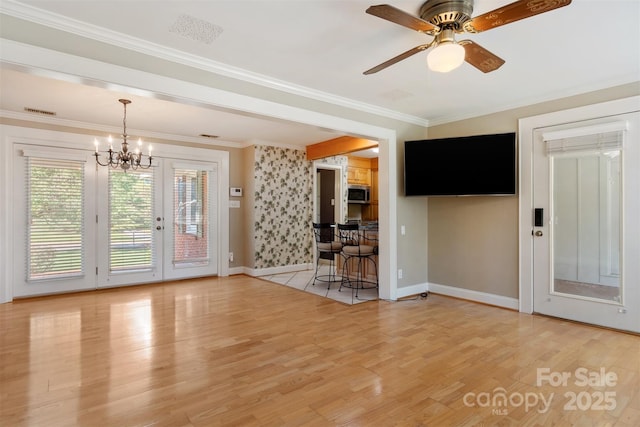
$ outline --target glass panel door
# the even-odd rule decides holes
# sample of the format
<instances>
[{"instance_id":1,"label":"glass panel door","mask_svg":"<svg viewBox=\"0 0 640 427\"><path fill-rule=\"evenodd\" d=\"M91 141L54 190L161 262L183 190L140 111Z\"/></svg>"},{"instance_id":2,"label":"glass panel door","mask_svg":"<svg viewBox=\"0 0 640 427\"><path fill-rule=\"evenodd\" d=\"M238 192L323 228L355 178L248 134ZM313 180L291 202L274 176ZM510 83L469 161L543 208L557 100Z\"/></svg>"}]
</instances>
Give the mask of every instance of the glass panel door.
<instances>
[{"instance_id":1,"label":"glass panel door","mask_svg":"<svg viewBox=\"0 0 640 427\"><path fill-rule=\"evenodd\" d=\"M157 179L159 163L149 169L126 170L100 167L98 172L101 177L99 187L104 191L100 198L99 220L100 236L100 262L98 268L98 287L104 287L148 282L162 279L161 272L161 258L157 254L161 248L162 232L161 193Z\"/></svg>"},{"instance_id":2,"label":"glass panel door","mask_svg":"<svg viewBox=\"0 0 640 427\"><path fill-rule=\"evenodd\" d=\"M16 274L13 292L15 297L49 294L94 288L94 275L92 269L95 257L90 237L94 231L91 219L94 210L92 206L94 199L92 194L88 189L92 181L88 171L86 154L73 150L48 151L33 147L16 145L14 181L21 190L15 192L14 216L15 222L13 239Z\"/></svg>"},{"instance_id":3,"label":"glass panel door","mask_svg":"<svg viewBox=\"0 0 640 427\"><path fill-rule=\"evenodd\" d=\"M533 261L533 310L538 313L624 330L640 332L640 220L640 171L637 167L640 162L640 113L630 113L617 116L539 129L533 132L533 161L532 165L533 185L532 245ZM545 141L543 136L606 126L612 119L626 124L616 144L606 137L603 144L591 134L561 141Z\"/></svg>"}]
</instances>

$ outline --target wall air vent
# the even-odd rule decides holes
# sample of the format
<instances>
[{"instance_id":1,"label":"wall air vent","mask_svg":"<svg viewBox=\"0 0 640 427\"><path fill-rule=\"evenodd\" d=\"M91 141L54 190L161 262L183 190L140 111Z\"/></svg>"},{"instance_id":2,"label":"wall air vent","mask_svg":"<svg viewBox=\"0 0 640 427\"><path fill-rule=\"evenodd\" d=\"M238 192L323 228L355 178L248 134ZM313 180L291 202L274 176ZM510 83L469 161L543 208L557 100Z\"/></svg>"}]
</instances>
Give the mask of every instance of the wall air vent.
<instances>
[{"instance_id":1,"label":"wall air vent","mask_svg":"<svg viewBox=\"0 0 640 427\"><path fill-rule=\"evenodd\" d=\"M56 113L54 112L38 109L26 107L24 107L24 111L30 113L38 114L42 115L51 116L56 116Z\"/></svg>"}]
</instances>

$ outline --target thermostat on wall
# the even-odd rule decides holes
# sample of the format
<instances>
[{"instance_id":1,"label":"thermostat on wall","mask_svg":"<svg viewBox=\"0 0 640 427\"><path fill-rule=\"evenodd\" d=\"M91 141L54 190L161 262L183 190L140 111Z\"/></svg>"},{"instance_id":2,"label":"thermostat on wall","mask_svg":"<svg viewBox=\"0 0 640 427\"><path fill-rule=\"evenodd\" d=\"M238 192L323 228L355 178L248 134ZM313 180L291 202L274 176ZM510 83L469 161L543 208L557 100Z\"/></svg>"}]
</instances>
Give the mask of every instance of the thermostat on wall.
<instances>
[{"instance_id":1,"label":"thermostat on wall","mask_svg":"<svg viewBox=\"0 0 640 427\"><path fill-rule=\"evenodd\" d=\"M230 196L235 197L242 197L242 188L235 187L231 187L230 190Z\"/></svg>"}]
</instances>

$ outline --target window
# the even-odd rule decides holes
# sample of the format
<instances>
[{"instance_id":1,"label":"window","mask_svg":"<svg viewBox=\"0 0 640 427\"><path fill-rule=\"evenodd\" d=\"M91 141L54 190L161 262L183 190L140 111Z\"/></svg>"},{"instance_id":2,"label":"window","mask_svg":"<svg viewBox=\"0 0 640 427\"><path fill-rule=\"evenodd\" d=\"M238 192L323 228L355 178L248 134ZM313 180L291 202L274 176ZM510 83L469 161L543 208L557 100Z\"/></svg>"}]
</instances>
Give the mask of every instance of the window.
<instances>
[{"instance_id":1,"label":"window","mask_svg":"<svg viewBox=\"0 0 640 427\"><path fill-rule=\"evenodd\" d=\"M209 173L205 170L175 168L174 173L174 210L175 214L174 235L174 249L173 264L209 263L209 239L207 235L209 212L207 190Z\"/></svg>"},{"instance_id":2,"label":"window","mask_svg":"<svg viewBox=\"0 0 640 427\"><path fill-rule=\"evenodd\" d=\"M137 270L153 268L155 264L153 247L154 243L153 226L154 226L153 201L154 173L152 169L146 170L129 170L125 172L120 169L109 169L109 271Z\"/></svg>"},{"instance_id":3,"label":"window","mask_svg":"<svg viewBox=\"0 0 640 427\"><path fill-rule=\"evenodd\" d=\"M84 262L83 257L85 240L84 235L84 162L27 157L27 190L27 281L80 276L84 275Z\"/></svg>"}]
</instances>

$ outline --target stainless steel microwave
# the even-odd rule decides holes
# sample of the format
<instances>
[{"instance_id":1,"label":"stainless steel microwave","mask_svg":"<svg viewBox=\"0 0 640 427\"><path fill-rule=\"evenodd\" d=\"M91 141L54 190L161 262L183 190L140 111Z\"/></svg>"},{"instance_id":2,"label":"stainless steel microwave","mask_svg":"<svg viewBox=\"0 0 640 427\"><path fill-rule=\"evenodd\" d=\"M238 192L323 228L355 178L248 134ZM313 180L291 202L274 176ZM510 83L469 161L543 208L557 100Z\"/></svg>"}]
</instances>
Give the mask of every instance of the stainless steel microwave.
<instances>
[{"instance_id":1,"label":"stainless steel microwave","mask_svg":"<svg viewBox=\"0 0 640 427\"><path fill-rule=\"evenodd\" d=\"M348 185L348 203L366 204L370 204L370 187L362 185Z\"/></svg>"}]
</instances>

